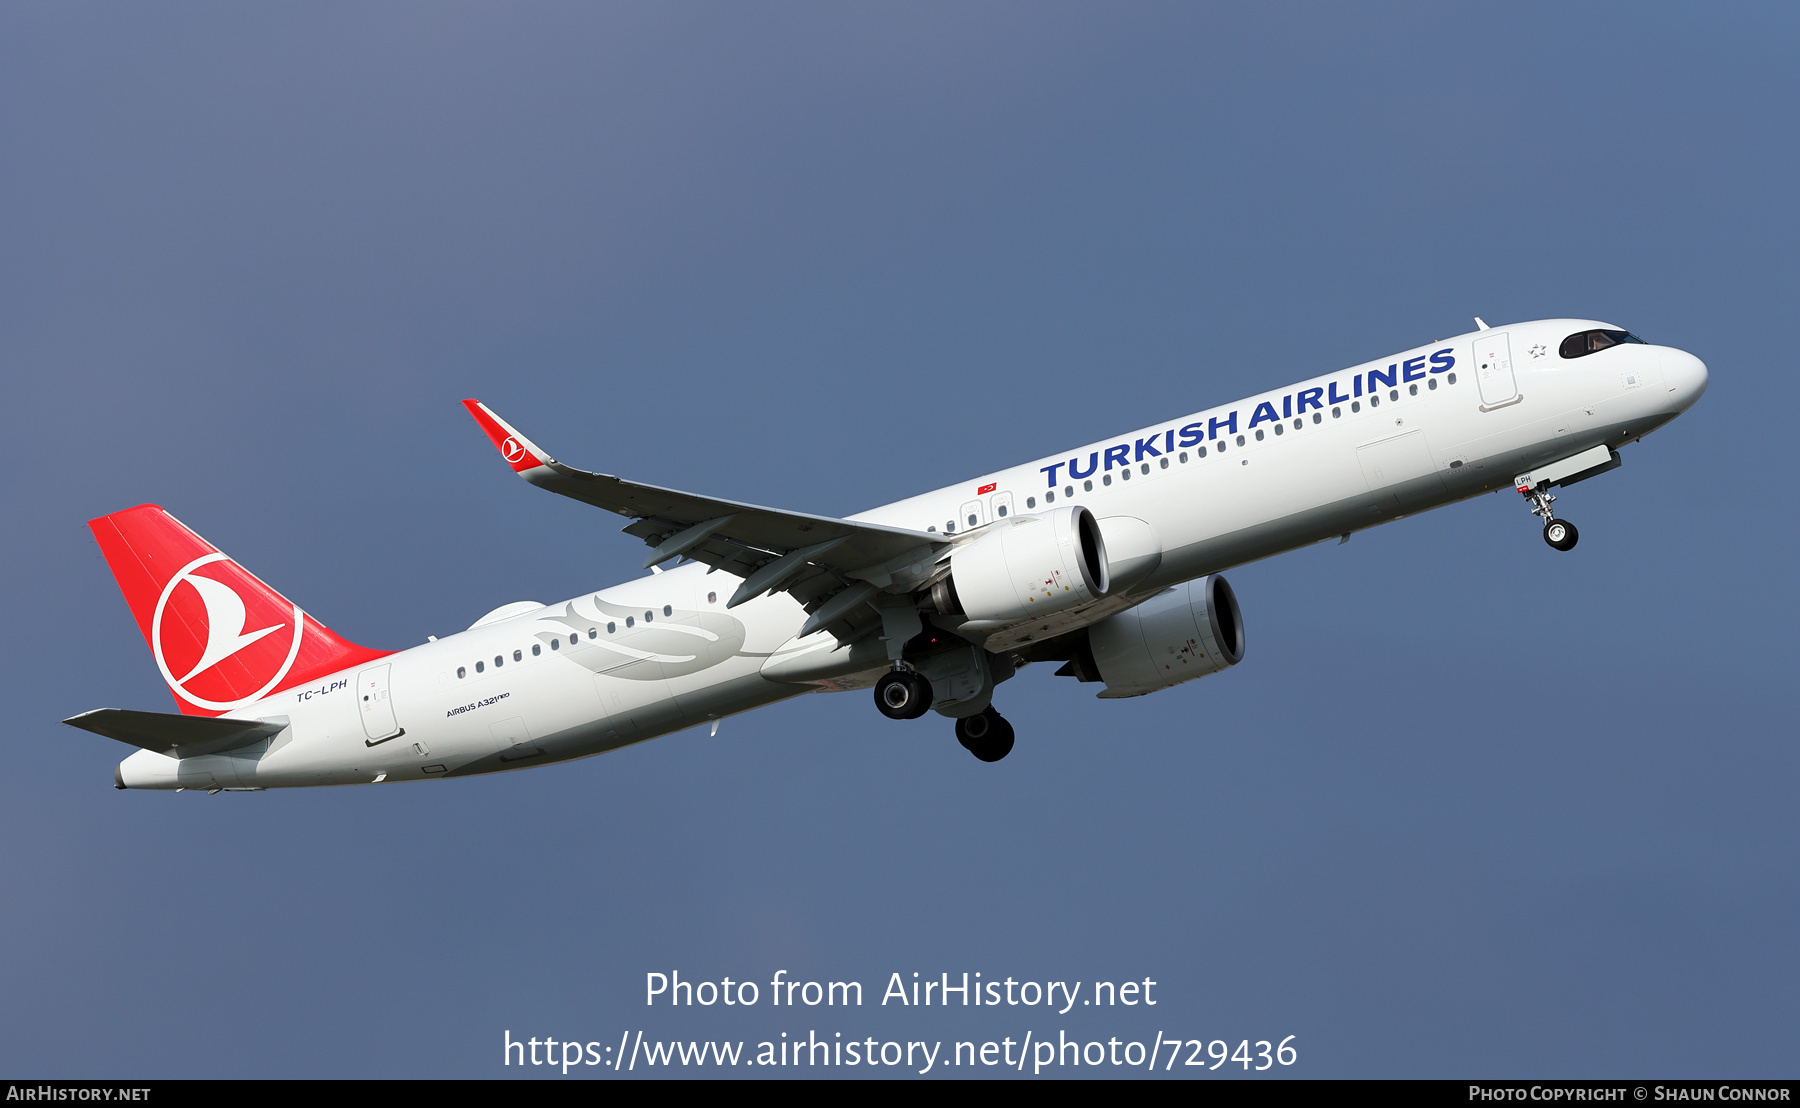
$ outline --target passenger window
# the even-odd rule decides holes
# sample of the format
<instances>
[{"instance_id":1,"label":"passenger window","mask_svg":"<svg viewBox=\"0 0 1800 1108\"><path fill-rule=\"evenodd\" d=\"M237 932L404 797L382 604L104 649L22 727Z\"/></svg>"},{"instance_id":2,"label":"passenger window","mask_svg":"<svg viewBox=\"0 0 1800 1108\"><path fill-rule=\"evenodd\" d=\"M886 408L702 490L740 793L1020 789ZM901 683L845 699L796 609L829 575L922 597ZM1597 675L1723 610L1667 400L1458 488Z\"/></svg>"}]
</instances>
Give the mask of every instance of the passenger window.
<instances>
[{"instance_id":1,"label":"passenger window","mask_svg":"<svg viewBox=\"0 0 1800 1108\"><path fill-rule=\"evenodd\" d=\"M1285 428L1283 424L1275 424L1273 428L1276 435L1280 436L1284 434ZM1260 438L1260 431L1259 436Z\"/></svg>"},{"instance_id":2,"label":"passenger window","mask_svg":"<svg viewBox=\"0 0 1800 1108\"><path fill-rule=\"evenodd\" d=\"M973 527L978 524L978 516L973 514L969 515L967 520L968 526Z\"/></svg>"},{"instance_id":3,"label":"passenger window","mask_svg":"<svg viewBox=\"0 0 1800 1108\"><path fill-rule=\"evenodd\" d=\"M1235 440L1237 445L1241 447L1245 445L1245 437L1242 435L1238 435Z\"/></svg>"},{"instance_id":4,"label":"passenger window","mask_svg":"<svg viewBox=\"0 0 1800 1108\"><path fill-rule=\"evenodd\" d=\"M501 668L504 663L504 656L496 656L494 660L495 668Z\"/></svg>"},{"instance_id":5,"label":"passenger window","mask_svg":"<svg viewBox=\"0 0 1800 1108\"><path fill-rule=\"evenodd\" d=\"M533 656L541 656L541 644L533 644L532 651Z\"/></svg>"},{"instance_id":6,"label":"passenger window","mask_svg":"<svg viewBox=\"0 0 1800 1108\"><path fill-rule=\"evenodd\" d=\"M1318 412L1313 412L1312 419L1315 425L1322 423L1322 414Z\"/></svg>"},{"instance_id":7,"label":"passenger window","mask_svg":"<svg viewBox=\"0 0 1800 1108\"><path fill-rule=\"evenodd\" d=\"M1457 379L1455 372L1449 372L1446 379L1448 385L1454 385Z\"/></svg>"},{"instance_id":8,"label":"passenger window","mask_svg":"<svg viewBox=\"0 0 1800 1108\"><path fill-rule=\"evenodd\" d=\"M1103 476L1102 484L1108 486L1112 483L1112 477L1109 473Z\"/></svg>"},{"instance_id":9,"label":"passenger window","mask_svg":"<svg viewBox=\"0 0 1800 1108\"><path fill-rule=\"evenodd\" d=\"M1430 378L1427 382L1428 389L1433 390L1437 389L1438 385L1436 378Z\"/></svg>"},{"instance_id":10,"label":"passenger window","mask_svg":"<svg viewBox=\"0 0 1800 1108\"><path fill-rule=\"evenodd\" d=\"M1160 468L1167 469L1170 464L1168 458L1165 457L1160 460Z\"/></svg>"},{"instance_id":11,"label":"passenger window","mask_svg":"<svg viewBox=\"0 0 1800 1108\"><path fill-rule=\"evenodd\" d=\"M1341 407L1334 406L1332 409L1332 415L1334 419L1341 417Z\"/></svg>"},{"instance_id":12,"label":"passenger window","mask_svg":"<svg viewBox=\"0 0 1800 1108\"><path fill-rule=\"evenodd\" d=\"M1265 437L1265 433L1260 429L1255 432L1255 437L1257 441L1263 441Z\"/></svg>"},{"instance_id":13,"label":"passenger window","mask_svg":"<svg viewBox=\"0 0 1800 1108\"><path fill-rule=\"evenodd\" d=\"M955 534L955 522L953 521L947 521L945 527L945 533L950 534Z\"/></svg>"},{"instance_id":14,"label":"passenger window","mask_svg":"<svg viewBox=\"0 0 1800 1108\"><path fill-rule=\"evenodd\" d=\"M936 533L937 529L936 525L931 525L927 527L928 533Z\"/></svg>"},{"instance_id":15,"label":"passenger window","mask_svg":"<svg viewBox=\"0 0 1800 1108\"><path fill-rule=\"evenodd\" d=\"M717 602L717 596L716 592L708 592L707 601L710 605Z\"/></svg>"},{"instance_id":16,"label":"passenger window","mask_svg":"<svg viewBox=\"0 0 1800 1108\"><path fill-rule=\"evenodd\" d=\"M1303 418L1296 418L1294 421L1294 429L1302 429L1304 422Z\"/></svg>"},{"instance_id":17,"label":"passenger window","mask_svg":"<svg viewBox=\"0 0 1800 1108\"><path fill-rule=\"evenodd\" d=\"M1418 386L1414 384L1409 386L1409 395L1416 396L1418 393Z\"/></svg>"},{"instance_id":18,"label":"passenger window","mask_svg":"<svg viewBox=\"0 0 1800 1108\"><path fill-rule=\"evenodd\" d=\"M1140 472L1146 476L1150 471L1150 467L1148 463L1142 463L1140 466ZM1165 459L1164 464L1165 466L1167 464Z\"/></svg>"},{"instance_id":19,"label":"passenger window","mask_svg":"<svg viewBox=\"0 0 1800 1108\"><path fill-rule=\"evenodd\" d=\"M458 667L456 672L459 679L463 679L466 678L466 667Z\"/></svg>"},{"instance_id":20,"label":"passenger window","mask_svg":"<svg viewBox=\"0 0 1800 1108\"><path fill-rule=\"evenodd\" d=\"M663 612L666 618L672 616L672 605L664 605Z\"/></svg>"},{"instance_id":21,"label":"passenger window","mask_svg":"<svg viewBox=\"0 0 1800 1108\"><path fill-rule=\"evenodd\" d=\"M1397 389L1390 390L1390 399L1394 401L1398 400L1399 393Z\"/></svg>"},{"instance_id":22,"label":"passenger window","mask_svg":"<svg viewBox=\"0 0 1800 1108\"><path fill-rule=\"evenodd\" d=\"M1089 479L1084 482L1084 491L1089 492L1093 491L1093 482Z\"/></svg>"},{"instance_id":23,"label":"passenger window","mask_svg":"<svg viewBox=\"0 0 1800 1108\"><path fill-rule=\"evenodd\" d=\"M1035 497L1027 497L1027 505L1028 509L1034 509L1036 506L1036 501ZM1046 494L1050 496L1054 494Z\"/></svg>"},{"instance_id":24,"label":"passenger window","mask_svg":"<svg viewBox=\"0 0 1800 1108\"><path fill-rule=\"evenodd\" d=\"M1046 503L1050 503L1054 502L1056 495L1055 490L1047 491L1045 499Z\"/></svg>"},{"instance_id":25,"label":"passenger window","mask_svg":"<svg viewBox=\"0 0 1800 1108\"><path fill-rule=\"evenodd\" d=\"M629 629L634 626L635 622L634 617L627 617L625 621L625 626ZM609 630L611 625L609 623Z\"/></svg>"},{"instance_id":26,"label":"passenger window","mask_svg":"<svg viewBox=\"0 0 1800 1108\"><path fill-rule=\"evenodd\" d=\"M1182 451L1178 457L1179 463L1185 464L1188 460L1188 454L1186 451Z\"/></svg>"},{"instance_id":27,"label":"passenger window","mask_svg":"<svg viewBox=\"0 0 1800 1108\"><path fill-rule=\"evenodd\" d=\"M997 517L1002 518L1006 517L1008 513L1007 505L1001 504L996 507L996 513Z\"/></svg>"},{"instance_id":28,"label":"passenger window","mask_svg":"<svg viewBox=\"0 0 1800 1108\"><path fill-rule=\"evenodd\" d=\"M1203 458L1207 456L1207 450L1205 446L1201 446L1196 449L1196 457Z\"/></svg>"},{"instance_id":29,"label":"passenger window","mask_svg":"<svg viewBox=\"0 0 1800 1108\"><path fill-rule=\"evenodd\" d=\"M616 632L616 622L609 622L606 626L607 633L612 634Z\"/></svg>"},{"instance_id":30,"label":"passenger window","mask_svg":"<svg viewBox=\"0 0 1800 1108\"><path fill-rule=\"evenodd\" d=\"M588 636L590 640L597 639L598 630L591 627L588 631ZM573 642L574 636L573 635L572 640ZM610 631L610 624L609 629Z\"/></svg>"},{"instance_id":31,"label":"passenger window","mask_svg":"<svg viewBox=\"0 0 1800 1108\"><path fill-rule=\"evenodd\" d=\"M516 662L522 660L522 651L517 649L513 650L513 660Z\"/></svg>"},{"instance_id":32,"label":"passenger window","mask_svg":"<svg viewBox=\"0 0 1800 1108\"><path fill-rule=\"evenodd\" d=\"M1071 486L1065 486L1064 493L1065 498L1074 496L1074 490L1072 484Z\"/></svg>"},{"instance_id":33,"label":"passenger window","mask_svg":"<svg viewBox=\"0 0 1800 1108\"><path fill-rule=\"evenodd\" d=\"M1380 402L1380 398L1378 394L1374 394L1372 393L1369 398L1371 408L1375 408L1379 406Z\"/></svg>"},{"instance_id":34,"label":"passenger window","mask_svg":"<svg viewBox=\"0 0 1800 1108\"><path fill-rule=\"evenodd\" d=\"M477 673L482 673L485 669L485 663L478 661L475 665L475 669Z\"/></svg>"},{"instance_id":35,"label":"passenger window","mask_svg":"<svg viewBox=\"0 0 1800 1108\"><path fill-rule=\"evenodd\" d=\"M653 611L646 611L644 615L644 620L647 624L653 622L654 616Z\"/></svg>"},{"instance_id":36,"label":"passenger window","mask_svg":"<svg viewBox=\"0 0 1800 1108\"><path fill-rule=\"evenodd\" d=\"M1129 467L1126 468L1121 471L1121 478L1128 481L1132 478L1132 473Z\"/></svg>"}]
</instances>

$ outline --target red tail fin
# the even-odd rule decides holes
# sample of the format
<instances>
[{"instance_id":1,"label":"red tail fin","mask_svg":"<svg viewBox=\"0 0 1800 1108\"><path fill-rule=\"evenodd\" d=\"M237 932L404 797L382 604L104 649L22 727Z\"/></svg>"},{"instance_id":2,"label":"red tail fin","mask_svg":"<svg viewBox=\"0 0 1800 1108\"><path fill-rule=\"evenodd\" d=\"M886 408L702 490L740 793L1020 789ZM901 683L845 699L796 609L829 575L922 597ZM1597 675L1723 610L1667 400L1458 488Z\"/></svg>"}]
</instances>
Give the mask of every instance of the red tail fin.
<instances>
[{"instance_id":1,"label":"red tail fin","mask_svg":"<svg viewBox=\"0 0 1800 1108\"><path fill-rule=\"evenodd\" d=\"M266 696L390 653L357 646L340 638L155 505L141 505L88 522L182 713L219 716Z\"/></svg>"}]
</instances>

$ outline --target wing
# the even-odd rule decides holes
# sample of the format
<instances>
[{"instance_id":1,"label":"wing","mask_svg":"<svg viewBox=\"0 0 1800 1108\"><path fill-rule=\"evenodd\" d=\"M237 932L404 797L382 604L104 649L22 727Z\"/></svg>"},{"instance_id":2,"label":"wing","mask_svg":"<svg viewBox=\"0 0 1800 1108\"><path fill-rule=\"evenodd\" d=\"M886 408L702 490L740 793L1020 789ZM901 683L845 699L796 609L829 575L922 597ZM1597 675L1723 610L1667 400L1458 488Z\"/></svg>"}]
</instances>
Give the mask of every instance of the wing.
<instances>
[{"instance_id":1,"label":"wing","mask_svg":"<svg viewBox=\"0 0 1800 1108\"><path fill-rule=\"evenodd\" d=\"M827 627L841 642L853 641L881 627L880 608L925 587L949 568L938 561L951 544L936 534L777 509L672 490L561 464L481 403L470 398L463 403L515 472L531 484L631 519L623 530L654 548L644 562L646 568L682 556L745 579L727 603L730 608L774 590L792 594L810 612L802 636Z\"/></svg>"}]
</instances>

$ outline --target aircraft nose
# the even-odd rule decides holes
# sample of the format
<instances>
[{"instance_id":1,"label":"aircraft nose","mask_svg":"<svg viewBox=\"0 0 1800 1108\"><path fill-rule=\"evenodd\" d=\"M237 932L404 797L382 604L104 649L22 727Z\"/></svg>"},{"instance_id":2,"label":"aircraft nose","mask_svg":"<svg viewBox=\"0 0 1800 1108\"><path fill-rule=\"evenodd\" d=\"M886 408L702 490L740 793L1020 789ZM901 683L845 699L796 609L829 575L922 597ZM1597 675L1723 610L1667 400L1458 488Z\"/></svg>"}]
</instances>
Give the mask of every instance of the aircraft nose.
<instances>
[{"instance_id":1,"label":"aircraft nose","mask_svg":"<svg viewBox=\"0 0 1800 1108\"><path fill-rule=\"evenodd\" d=\"M1672 348L1668 351L1665 376L1670 392L1670 398L1679 410L1684 410L1693 404L1705 391L1708 381L1708 371L1704 362L1690 353Z\"/></svg>"}]
</instances>

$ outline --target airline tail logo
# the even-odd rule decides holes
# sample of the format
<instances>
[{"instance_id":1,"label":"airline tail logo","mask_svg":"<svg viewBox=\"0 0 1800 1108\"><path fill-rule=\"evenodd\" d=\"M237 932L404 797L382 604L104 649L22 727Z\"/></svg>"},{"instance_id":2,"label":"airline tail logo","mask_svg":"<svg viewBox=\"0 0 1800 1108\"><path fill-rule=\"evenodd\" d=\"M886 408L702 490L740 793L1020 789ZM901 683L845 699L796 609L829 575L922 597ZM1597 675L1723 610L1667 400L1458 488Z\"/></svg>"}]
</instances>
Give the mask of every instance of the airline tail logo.
<instances>
[{"instance_id":1,"label":"airline tail logo","mask_svg":"<svg viewBox=\"0 0 1800 1108\"><path fill-rule=\"evenodd\" d=\"M387 655L347 642L157 506L142 505L90 521L90 526L156 662L182 713L215 716L243 708L272 695Z\"/></svg>"},{"instance_id":2,"label":"airline tail logo","mask_svg":"<svg viewBox=\"0 0 1800 1108\"><path fill-rule=\"evenodd\" d=\"M499 447L506 461L510 463L517 463L523 459L526 452L525 447L520 444L516 438L508 436Z\"/></svg>"},{"instance_id":3,"label":"airline tail logo","mask_svg":"<svg viewBox=\"0 0 1800 1108\"><path fill-rule=\"evenodd\" d=\"M259 602L258 629L246 632L251 614L242 595L227 580L245 572L222 553L215 552L199 557L180 569L162 589L152 619L150 641L159 670L175 694L199 708L225 712L258 700L274 689L292 668L301 646L305 615L297 605L281 613L261 595L252 594ZM287 633L240 659L230 675L208 672L283 629ZM170 656L185 662L196 644L200 646L199 654L178 678ZM260 686L247 695L231 695L248 685ZM196 572L207 566L217 566L212 577ZM204 637L192 633L204 627Z\"/></svg>"}]
</instances>

